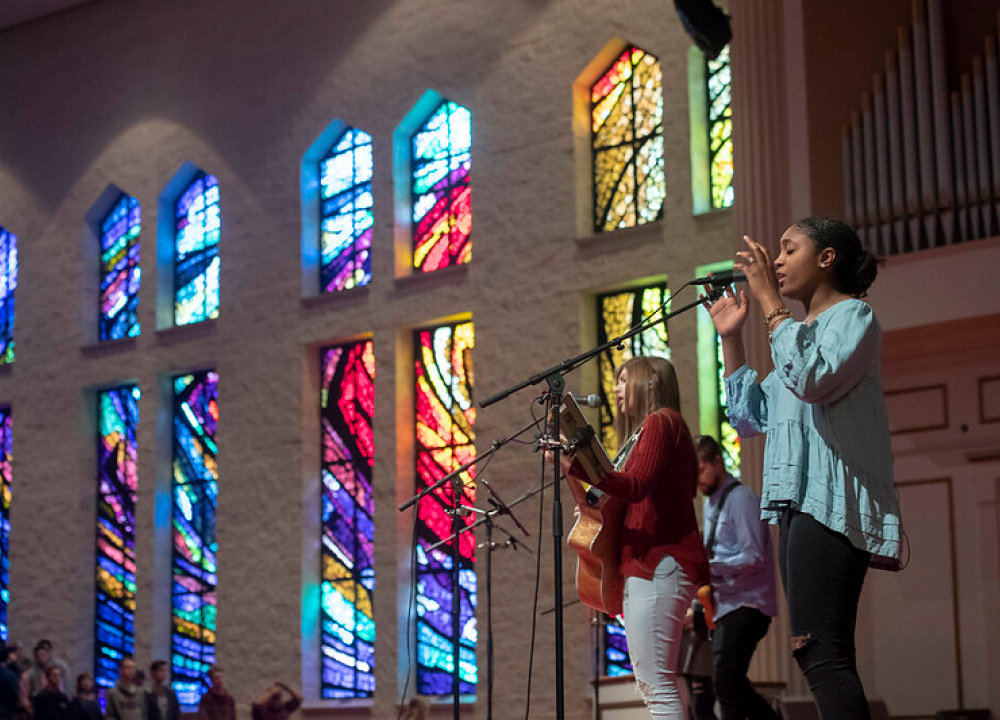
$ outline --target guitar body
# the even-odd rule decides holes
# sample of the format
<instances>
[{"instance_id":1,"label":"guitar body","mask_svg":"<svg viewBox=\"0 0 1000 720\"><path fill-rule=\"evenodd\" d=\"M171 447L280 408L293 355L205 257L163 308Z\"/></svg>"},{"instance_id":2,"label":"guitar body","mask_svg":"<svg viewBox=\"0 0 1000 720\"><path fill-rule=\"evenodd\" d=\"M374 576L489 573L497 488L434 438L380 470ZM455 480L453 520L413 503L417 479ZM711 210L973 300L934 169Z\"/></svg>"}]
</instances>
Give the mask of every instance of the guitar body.
<instances>
[{"instance_id":1,"label":"guitar body","mask_svg":"<svg viewBox=\"0 0 1000 720\"><path fill-rule=\"evenodd\" d=\"M566 541L578 554L576 585L581 602L594 609L612 615L621 615L625 579L619 573L620 556L620 539L626 505L592 488L588 498L588 488L579 479L566 475L569 488L581 511ZM568 452L572 452L581 465L586 475L593 483L611 471L613 466L593 429L587 422L572 395L566 395L560 410L561 440Z\"/></svg>"},{"instance_id":2,"label":"guitar body","mask_svg":"<svg viewBox=\"0 0 1000 720\"><path fill-rule=\"evenodd\" d=\"M620 551L620 535L626 505L603 494L594 505L588 505L585 501L580 503L580 514L567 539L568 545L578 553L576 585L581 602L591 608L612 615L621 615L625 580L619 571ZM568 478L571 485L578 483L574 479Z\"/></svg>"}]
</instances>

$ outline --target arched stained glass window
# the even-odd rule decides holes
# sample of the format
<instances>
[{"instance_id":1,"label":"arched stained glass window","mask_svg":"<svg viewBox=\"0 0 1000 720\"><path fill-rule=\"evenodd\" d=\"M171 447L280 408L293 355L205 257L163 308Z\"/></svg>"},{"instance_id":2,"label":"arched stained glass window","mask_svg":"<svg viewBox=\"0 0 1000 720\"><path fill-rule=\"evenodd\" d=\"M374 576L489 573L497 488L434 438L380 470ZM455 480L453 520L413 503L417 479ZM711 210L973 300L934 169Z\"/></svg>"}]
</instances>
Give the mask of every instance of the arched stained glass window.
<instances>
[{"instance_id":1,"label":"arched stained glass window","mask_svg":"<svg viewBox=\"0 0 1000 720\"><path fill-rule=\"evenodd\" d=\"M17 236L0 227L0 365L12 363L14 358L15 291L17 286L18 274L17 249Z\"/></svg>"},{"instance_id":2,"label":"arched stained glass window","mask_svg":"<svg viewBox=\"0 0 1000 720\"><path fill-rule=\"evenodd\" d=\"M138 448L136 434L138 428L140 392L138 386L125 386L98 393L98 441L96 559L95 644L94 680L100 693L114 686L118 675L118 663L123 657L133 655L135 640L134 620L136 607L135 512L137 482L136 461Z\"/></svg>"},{"instance_id":3,"label":"arched stained glass window","mask_svg":"<svg viewBox=\"0 0 1000 720\"><path fill-rule=\"evenodd\" d=\"M470 262L471 257L471 191L470 178L471 156L471 113L465 108L445 99L412 138L412 187L413 267L416 272L425 273Z\"/></svg>"},{"instance_id":4,"label":"arched stained glass window","mask_svg":"<svg viewBox=\"0 0 1000 720\"><path fill-rule=\"evenodd\" d=\"M598 358L601 403L599 432L601 441L608 453L613 457L617 451L618 443L613 427L614 389L614 369L628 358L644 355L653 355L670 358L666 321L660 321L649 329L629 339L623 348L615 347L602 353ZM626 332L669 300L669 293L665 283L655 283L625 290L597 295L596 305L598 345ZM608 617L604 626L604 673L609 676L632 674L624 628L617 620Z\"/></svg>"},{"instance_id":5,"label":"arched stained glass window","mask_svg":"<svg viewBox=\"0 0 1000 720\"><path fill-rule=\"evenodd\" d=\"M733 158L731 87L731 78L729 56L729 45L713 60L706 59L707 103L708 113L707 124L709 147L709 174L711 189L711 202L714 209L730 208L734 200L733 175L734 171Z\"/></svg>"},{"instance_id":6,"label":"arched stained glass window","mask_svg":"<svg viewBox=\"0 0 1000 720\"><path fill-rule=\"evenodd\" d=\"M453 624L452 557L453 541L443 542L452 536L452 521L446 510L453 506L451 487L444 487L418 502L416 579L417 585L416 690L423 695L453 695L454 641L456 630L461 641L458 666L460 694L474 694L478 675L475 652L477 633L475 610L477 603L477 583L474 566L476 541L472 531L459 535L459 599L458 628ZM463 322L416 331L414 347L416 424L416 491L420 491L475 457L472 355L474 344L474 328L472 322ZM463 483L462 504L472 505L476 497L471 471L461 475ZM466 517L461 522L470 526L475 518Z\"/></svg>"},{"instance_id":7,"label":"arched stained glass window","mask_svg":"<svg viewBox=\"0 0 1000 720\"><path fill-rule=\"evenodd\" d=\"M218 182L216 177L199 171L180 195L175 205L174 325L186 325L218 317L219 309L219 284L220 262L218 251L221 229Z\"/></svg>"},{"instance_id":8,"label":"arched stained glass window","mask_svg":"<svg viewBox=\"0 0 1000 720\"><path fill-rule=\"evenodd\" d=\"M655 355L670 359L666 321L662 321L626 341L625 346L621 348L615 347L605 351L598 357L599 391L602 400L599 432L601 441L609 455L613 457L617 450L617 441L613 427L614 390L614 369L627 359L642 355ZM664 282L647 285L598 295L596 299L597 341L600 345L626 332L667 301L670 295Z\"/></svg>"},{"instance_id":9,"label":"arched stained glass window","mask_svg":"<svg viewBox=\"0 0 1000 720\"><path fill-rule=\"evenodd\" d=\"M101 222L101 291L99 329L99 340L104 341L138 336L141 329L137 315L140 284L140 209L137 199L122 193Z\"/></svg>"},{"instance_id":10,"label":"arched stained glass window","mask_svg":"<svg viewBox=\"0 0 1000 720\"><path fill-rule=\"evenodd\" d=\"M320 286L323 292L334 292L367 285L371 279L371 246L374 220L372 186L373 165L372 138L366 132L353 128L348 128L320 162L320 223L321 241Z\"/></svg>"},{"instance_id":11,"label":"arched stained glass window","mask_svg":"<svg viewBox=\"0 0 1000 720\"><path fill-rule=\"evenodd\" d=\"M10 563L9 558L10 536L10 511L12 494L12 423L10 407L0 408L0 640L7 641L9 637L7 610L10 599L9 584Z\"/></svg>"},{"instance_id":12,"label":"arched stained glass window","mask_svg":"<svg viewBox=\"0 0 1000 720\"><path fill-rule=\"evenodd\" d=\"M194 712L206 688L205 672L215 662L217 565L216 518L218 485L216 433L218 420L218 375L212 370L174 377L173 386L173 496L172 519L173 556L172 565L172 633L171 638L172 684L184 712Z\"/></svg>"},{"instance_id":13,"label":"arched stained glass window","mask_svg":"<svg viewBox=\"0 0 1000 720\"><path fill-rule=\"evenodd\" d=\"M595 233L641 225L661 218L665 195L662 76L659 60L635 46L627 47L591 89L591 103Z\"/></svg>"},{"instance_id":14,"label":"arched stained glass window","mask_svg":"<svg viewBox=\"0 0 1000 720\"><path fill-rule=\"evenodd\" d=\"M375 625L372 602L374 583L373 547L374 535L371 477L373 457L374 358L372 341L366 340L323 349L321 353L321 407L322 479L321 499L322 517L321 555L321 698L347 698L372 697L375 689L374 664Z\"/></svg>"}]
</instances>

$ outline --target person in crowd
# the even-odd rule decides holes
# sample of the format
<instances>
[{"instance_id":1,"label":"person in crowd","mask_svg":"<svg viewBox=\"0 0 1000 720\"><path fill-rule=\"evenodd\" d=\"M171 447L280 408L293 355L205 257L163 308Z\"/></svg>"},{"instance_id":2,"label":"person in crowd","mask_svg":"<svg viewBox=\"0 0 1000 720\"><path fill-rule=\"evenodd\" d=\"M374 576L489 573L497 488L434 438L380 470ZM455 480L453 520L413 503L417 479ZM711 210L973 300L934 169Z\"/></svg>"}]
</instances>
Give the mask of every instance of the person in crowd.
<instances>
[{"instance_id":1,"label":"person in crowd","mask_svg":"<svg viewBox=\"0 0 1000 720\"><path fill-rule=\"evenodd\" d=\"M696 443L699 466L698 486L704 497L704 540L709 558L715 627L711 642L713 690L721 708L723 720L777 720L778 716L766 700L757 693L747 675L752 657L760 640L764 637L777 610L776 581L770 533L760 518L760 500L750 487L744 485L726 471L719 443L712 436L701 436Z\"/></svg>"},{"instance_id":2,"label":"person in crowd","mask_svg":"<svg viewBox=\"0 0 1000 720\"><path fill-rule=\"evenodd\" d=\"M104 715L97 697L95 683L93 675L89 673L80 673L76 679L76 688L75 695L71 703L71 717L75 720L104 720Z\"/></svg>"},{"instance_id":3,"label":"person in crowd","mask_svg":"<svg viewBox=\"0 0 1000 720\"><path fill-rule=\"evenodd\" d=\"M115 685L106 691L106 714L107 720L146 720L146 703L143 691L135 685L136 665L134 658L126 656L119 661L119 672Z\"/></svg>"},{"instance_id":4,"label":"person in crowd","mask_svg":"<svg viewBox=\"0 0 1000 720\"><path fill-rule=\"evenodd\" d=\"M207 676L210 686L208 691L204 693L199 704L198 715L198 720L235 720L236 716L234 699L225 688L225 679L224 668L214 664L207 672Z\"/></svg>"},{"instance_id":5,"label":"person in crowd","mask_svg":"<svg viewBox=\"0 0 1000 720\"><path fill-rule=\"evenodd\" d=\"M42 639L37 642L33 651L34 662L20 675L20 703L23 708L30 713L33 706L32 701L34 697L46 684L45 673L50 666L57 666L60 670L60 683L67 682L70 676L68 665L63 661L53 657L53 644L48 640ZM64 686L60 686L61 691L65 690Z\"/></svg>"},{"instance_id":6,"label":"person in crowd","mask_svg":"<svg viewBox=\"0 0 1000 720\"><path fill-rule=\"evenodd\" d=\"M12 720L19 706L20 698L19 678L16 672L12 669L9 657L13 648L0 644L0 720Z\"/></svg>"},{"instance_id":7,"label":"person in crowd","mask_svg":"<svg viewBox=\"0 0 1000 720\"><path fill-rule=\"evenodd\" d=\"M429 702L423 697L417 696L410 699L405 707L401 720L427 720L430 708Z\"/></svg>"},{"instance_id":8,"label":"person in crowd","mask_svg":"<svg viewBox=\"0 0 1000 720\"><path fill-rule=\"evenodd\" d=\"M167 662L163 660L157 660L150 664L150 677L153 687L146 693L147 711L147 720L180 720L180 706L176 694L167 682L167 675L168 669Z\"/></svg>"},{"instance_id":9,"label":"person in crowd","mask_svg":"<svg viewBox=\"0 0 1000 720\"><path fill-rule=\"evenodd\" d=\"M807 218L786 229L780 240L780 253L773 261L767 249L746 236L735 265L743 271L764 318L774 369L761 383L746 362L742 334L749 308L745 292L728 288L723 296L707 305L721 340L724 359L729 420L742 438L765 433L761 517L779 525L779 566L789 607L792 652L805 676L823 717L866 720L871 716L855 660L855 634L858 603L869 564L898 570L901 526L886 413L880 376L881 331L871 307L861 300L877 275L876 260L848 225L830 218ZM784 299L802 303L806 317L801 321L793 319Z\"/></svg>"},{"instance_id":10,"label":"person in crowd","mask_svg":"<svg viewBox=\"0 0 1000 720\"><path fill-rule=\"evenodd\" d=\"M693 505L697 479L697 464L691 435L680 413L680 395L675 369L669 361L658 357L635 357L615 368L616 432L621 449L613 470L598 479L594 486L611 501L624 504L624 521L621 529L620 570L625 579L623 602L623 621L638 688L653 718L684 719L684 697L678 682L678 659L683 619L698 587L708 582L708 563L699 534ZM561 467L566 474L584 482L591 482L579 459L564 454Z\"/></svg>"},{"instance_id":11,"label":"person in crowd","mask_svg":"<svg viewBox=\"0 0 1000 720\"><path fill-rule=\"evenodd\" d=\"M52 664L45 671L45 683L40 691L32 699L32 713L34 720L73 720L69 699L66 694L62 692L62 670L58 665Z\"/></svg>"},{"instance_id":12,"label":"person in crowd","mask_svg":"<svg viewBox=\"0 0 1000 720\"><path fill-rule=\"evenodd\" d=\"M302 700L301 696L283 682L277 681L252 703L251 711L253 720L285 720L300 707Z\"/></svg>"}]
</instances>

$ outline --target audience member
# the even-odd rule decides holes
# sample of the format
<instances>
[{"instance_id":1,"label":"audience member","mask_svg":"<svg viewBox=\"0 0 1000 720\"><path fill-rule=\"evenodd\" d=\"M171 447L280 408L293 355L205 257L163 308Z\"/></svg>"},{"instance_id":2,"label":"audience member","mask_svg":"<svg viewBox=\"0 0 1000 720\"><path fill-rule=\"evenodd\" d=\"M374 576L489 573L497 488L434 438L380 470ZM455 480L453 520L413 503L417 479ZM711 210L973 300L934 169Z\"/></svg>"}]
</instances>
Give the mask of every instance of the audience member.
<instances>
[{"instance_id":1,"label":"audience member","mask_svg":"<svg viewBox=\"0 0 1000 720\"><path fill-rule=\"evenodd\" d=\"M277 681L265 693L252 703L252 720L285 720L301 706L302 697L284 683ZM288 695L288 700L283 699L286 691Z\"/></svg>"},{"instance_id":2,"label":"audience member","mask_svg":"<svg viewBox=\"0 0 1000 720\"><path fill-rule=\"evenodd\" d=\"M32 699L32 709L34 720L72 720L69 697L61 691L62 681L62 669L56 665L50 665L45 672L45 683L40 691Z\"/></svg>"},{"instance_id":3,"label":"audience member","mask_svg":"<svg viewBox=\"0 0 1000 720\"><path fill-rule=\"evenodd\" d=\"M60 690L64 691L65 687L62 683L67 682L70 675L68 665L63 661L54 659L52 642L43 639L38 641L34 649L34 662L21 674L19 691L20 695L20 705L30 713L32 708L32 700L46 684L45 673L50 666L58 666L61 672L60 679Z\"/></svg>"},{"instance_id":4,"label":"audience member","mask_svg":"<svg viewBox=\"0 0 1000 720\"><path fill-rule=\"evenodd\" d=\"M136 665L134 659L130 657L123 657L119 663L119 673L115 686L106 691L106 716L108 720L146 720L146 704L144 695L141 690L135 686Z\"/></svg>"},{"instance_id":5,"label":"audience member","mask_svg":"<svg viewBox=\"0 0 1000 720\"><path fill-rule=\"evenodd\" d=\"M12 720L20 702L19 680L15 671L10 667L9 660L10 653L15 649L0 644L0 720Z\"/></svg>"},{"instance_id":6,"label":"audience member","mask_svg":"<svg viewBox=\"0 0 1000 720\"><path fill-rule=\"evenodd\" d=\"M179 720L180 716L179 703L175 692L167 683L167 662L163 660L156 660L150 666L150 676L152 683L152 688L146 693L147 713L147 720Z\"/></svg>"},{"instance_id":7,"label":"audience member","mask_svg":"<svg viewBox=\"0 0 1000 720\"><path fill-rule=\"evenodd\" d=\"M71 703L71 714L74 720L105 720L97 697L94 679L90 672L77 675L75 695Z\"/></svg>"},{"instance_id":8,"label":"audience member","mask_svg":"<svg viewBox=\"0 0 1000 720\"><path fill-rule=\"evenodd\" d=\"M199 704L198 715L198 720L236 720L235 703L234 698L225 690L224 675L224 669L214 664L208 671L207 675L210 685L208 692L204 693Z\"/></svg>"}]
</instances>

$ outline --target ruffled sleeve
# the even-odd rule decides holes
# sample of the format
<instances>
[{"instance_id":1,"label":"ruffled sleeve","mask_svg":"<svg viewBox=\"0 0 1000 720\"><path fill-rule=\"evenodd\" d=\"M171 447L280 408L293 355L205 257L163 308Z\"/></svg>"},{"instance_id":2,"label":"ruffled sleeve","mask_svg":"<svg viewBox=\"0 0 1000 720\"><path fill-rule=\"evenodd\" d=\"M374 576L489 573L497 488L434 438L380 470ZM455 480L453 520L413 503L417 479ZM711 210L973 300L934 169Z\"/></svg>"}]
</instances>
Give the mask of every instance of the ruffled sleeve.
<instances>
[{"instance_id":1,"label":"ruffled sleeve","mask_svg":"<svg viewBox=\"0 0 1000 720\"><path fill-rule=\"evenodd\" d=\"M725 379L727 398L727 412L730 424L742 438L751 437L765 432L767 424L768 406L767 396L756 381L757 373L747 365L743 365Z\"/></svg>"},{"instance_id":2,"label":"ruffled sleeve","mask_svg":"<svg viewBox=\"0 0 1000 720\"><path fill-rule=\"evenodd\" d=\"M801 322L787 320L778 325L771 338L771 346L775 377L796 397L807 403L830 403L841 398L862 379L879 351L880 333L871 308L860 300L845 300L827 311L830 316L811 325Z\"/></svg>"}]
</instances>

